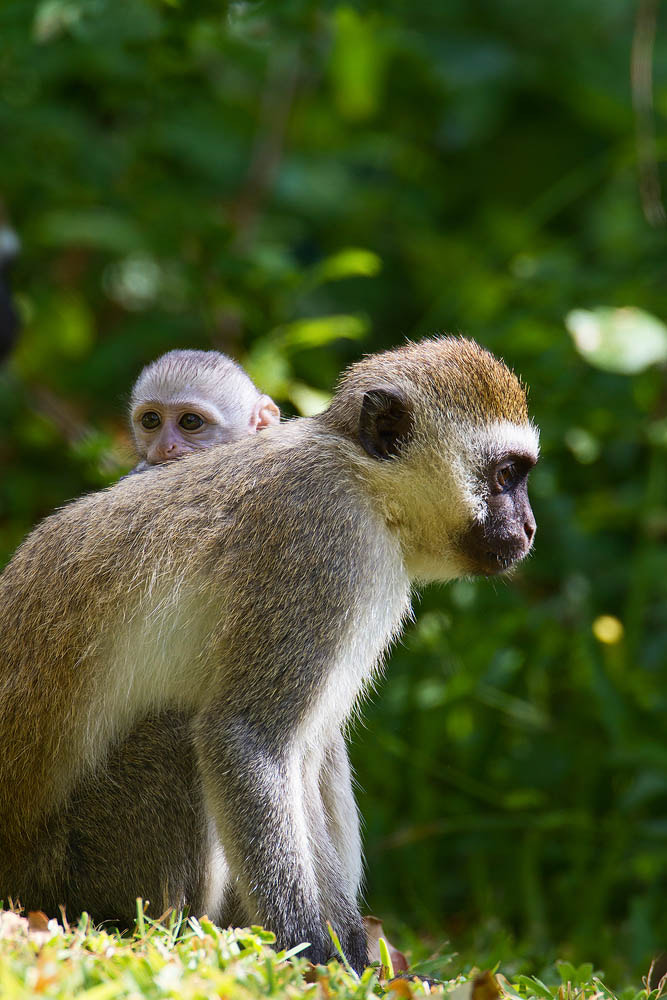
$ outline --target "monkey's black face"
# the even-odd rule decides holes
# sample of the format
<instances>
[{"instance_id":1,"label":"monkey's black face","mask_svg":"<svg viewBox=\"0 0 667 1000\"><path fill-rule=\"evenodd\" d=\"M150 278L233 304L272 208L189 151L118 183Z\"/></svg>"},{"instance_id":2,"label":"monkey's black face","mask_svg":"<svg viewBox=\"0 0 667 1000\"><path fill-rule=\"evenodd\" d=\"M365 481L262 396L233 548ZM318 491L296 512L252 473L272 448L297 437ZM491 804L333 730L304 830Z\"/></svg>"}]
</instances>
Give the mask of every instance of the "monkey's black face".
<instances>
[{"instance_id":1,"label":"monkey's black face","mask_svg":"<svg viewBox=\"0 0 667 1000\"><path fill-rule=\"evenodd\" d=\"M510 455L489 464L484 477L487 494L487 514L483 521L474 523L461 540L461 547L474 574L485 575L494 575L504 572L528 554L537 527L528 496L527 479L535 460L529 455Z\"/></svg>"}]
</instances>

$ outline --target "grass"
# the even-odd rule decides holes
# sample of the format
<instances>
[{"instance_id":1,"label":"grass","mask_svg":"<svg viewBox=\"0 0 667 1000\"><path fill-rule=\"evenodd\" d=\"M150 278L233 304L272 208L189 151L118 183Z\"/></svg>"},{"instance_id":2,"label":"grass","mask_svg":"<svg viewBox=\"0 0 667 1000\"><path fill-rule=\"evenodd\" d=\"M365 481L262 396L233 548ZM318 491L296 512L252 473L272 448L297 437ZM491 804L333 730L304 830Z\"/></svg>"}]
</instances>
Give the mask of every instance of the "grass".
<instances>
[{"instance_id":1,"label":"grass","mask_svg":"<svg viewBox=\"0 0 667 1000\"><path fill-rule=\"evenodd\" d=\"M141 914L132 937L93 927L85 914L76 926L62 925L39 914L31 914L29 920L6 910L0 913L0 997L4 1000L27 1000L34 997L69 998L84 997L88 1000L160 1000L164 998L242 1000L271 997L320 1000L370 1000L387 995L388 1000L413 1000L433 994L457 1000L658 1000L667 990L630 988L617 995L607 989L589 964L576 968L568 963L559 963L542 979L522 974L506 979L498 969L483 973L473 968L454 979L430 982L408 977L391 981L380 976L387 970L370 967L358 978L342 960L315 967L298 954L299 948L288 952L275 950L273 935L261 929L220 929L208 920L172 914L164 923L153 922Z\"/></svg>"}]
</instances>

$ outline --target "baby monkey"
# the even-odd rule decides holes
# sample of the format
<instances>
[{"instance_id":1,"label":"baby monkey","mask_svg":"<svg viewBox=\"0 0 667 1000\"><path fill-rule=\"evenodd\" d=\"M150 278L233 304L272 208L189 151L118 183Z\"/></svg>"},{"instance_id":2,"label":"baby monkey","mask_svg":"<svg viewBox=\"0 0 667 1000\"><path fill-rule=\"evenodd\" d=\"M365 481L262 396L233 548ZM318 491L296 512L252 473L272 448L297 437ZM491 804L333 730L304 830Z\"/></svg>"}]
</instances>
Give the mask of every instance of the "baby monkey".
<instances>
[{"instance_id":1,"label":"baby monkey","mask_svg":"<svg viewBox=\"0 0 667 1000\"><path fill-rule=\"evenodd\" d=\"M132 390L130 409L131 428L140 461L131 472L142 472L153 466L176 460L191 452L237 440L280 421L280 410L269 396L260 393L245 371L227 356L217 351L173 350L163 355L143 369Z\"/></svg>"}]
</instances>

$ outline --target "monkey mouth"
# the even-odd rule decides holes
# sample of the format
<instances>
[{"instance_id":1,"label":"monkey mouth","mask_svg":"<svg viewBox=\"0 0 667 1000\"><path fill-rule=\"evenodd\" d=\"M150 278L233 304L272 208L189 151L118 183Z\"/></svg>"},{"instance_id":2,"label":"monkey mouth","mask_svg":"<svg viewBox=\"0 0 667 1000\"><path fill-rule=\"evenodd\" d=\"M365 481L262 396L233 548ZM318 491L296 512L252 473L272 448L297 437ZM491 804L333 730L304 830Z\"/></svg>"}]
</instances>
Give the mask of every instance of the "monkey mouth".
<instances>
[{"instance_id":1,"label":"monkey mouth","mask_svg":"<svg viewBox=\"0 0 667 1000\"><path fill-rule=\"evenodd\" d=\"M511 569L524 557L525 553L523 552L515 554L487 551L480 563L481 575L492 576L503 574Z\"/></svg>"},{"instance_id":2,"label":"monkey mouth","mask_svg":"<svg viewBox=\"0 0 667 1000\"><path fill-rule=\"evenodd\" d=\"M531 547L531 541L526 535L503 527L499 530L492 530L487 523L474 524L459 538L457 547L470 572L475 575L490 576L497 576L509 571L527 555Z\"/></svg>"},{"instance_id":3,"label":"monkey mouth","mask_svg":"<svg viewBox=\"0 0 667 1000\"><path fill-rule=\"evenodd\" d=\"M491 577L501 575L513 569L528 553L529 547L518 544L504 545L497 549L481 548L476 551L469 548L465 554L469 570L474 575Z\"/></svg>"}]
</instances>

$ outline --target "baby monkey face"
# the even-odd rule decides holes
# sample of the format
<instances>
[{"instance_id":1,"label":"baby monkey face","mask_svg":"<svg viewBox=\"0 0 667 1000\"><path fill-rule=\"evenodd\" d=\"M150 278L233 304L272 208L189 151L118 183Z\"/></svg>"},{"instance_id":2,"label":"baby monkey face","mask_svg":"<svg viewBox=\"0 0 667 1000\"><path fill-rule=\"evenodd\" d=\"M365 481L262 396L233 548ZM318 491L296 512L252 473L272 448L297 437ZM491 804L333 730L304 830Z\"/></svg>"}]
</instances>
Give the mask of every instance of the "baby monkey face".
<instances>
[{"instance_id":1,"label":"baby monkey face","mask_svg":"<svg viewBox=\"0 0 667 1000\"><path fill-rule=\"evenodd\" d=\"M228 356L217 351L175 350L163 355L145 367L133 387L130 408L130 422L140 462L135 471L142 471L145 465L157 465L176 460L192 452L235 441L280 421L280 410L269 396L260 393L245 371Z\"/></svg>"},{"instance_id":2,"label":"baby monkey face","mask_svg":"<svg viewBox=\"0 0 667 1000\"><path fill-rule=\"evenodd\" d=\"M135 439L142 457L150 464L159 464L176 460L193 451L231 442L253 432L251 414L202 404L201 400L188 400L178 404L167 404L155 402L147 403L133 417Z\"/></svg>"}]
</instances>

